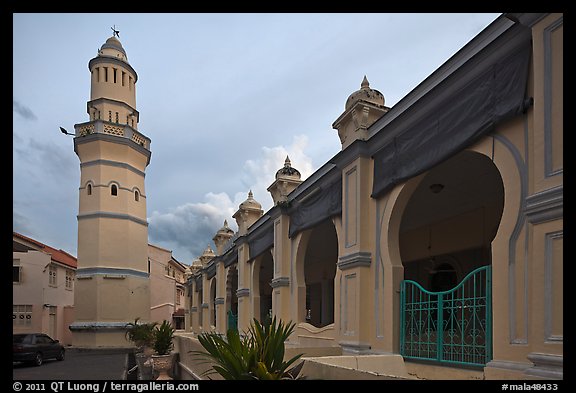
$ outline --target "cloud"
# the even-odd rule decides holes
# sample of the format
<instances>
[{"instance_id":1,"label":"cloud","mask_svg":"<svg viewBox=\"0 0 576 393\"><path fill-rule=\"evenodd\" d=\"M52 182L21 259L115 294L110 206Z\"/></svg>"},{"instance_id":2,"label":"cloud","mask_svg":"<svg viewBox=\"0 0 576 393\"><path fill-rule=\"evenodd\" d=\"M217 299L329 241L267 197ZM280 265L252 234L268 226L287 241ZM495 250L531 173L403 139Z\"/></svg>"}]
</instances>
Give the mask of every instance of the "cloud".
<instances>
[{"instance_id":1,"label":"cloud","mask_svg":"<svg viewBox=\"0 0 576 393\"><path fill-rule=\"evenodd\" d=\"M246 161L243 168L242 182L246 189L235 192L233 198L227 193L206 193L203 202L187 203L170 210L166 213L155 211L148 217L150 242L172 250L175 258L184 263L189 264L209 246L214 250L213 237L226 219L231 229L237 231L237 225L232 216L237 210L240 203L247 199L248 190L252 190L254 197L262 206L264 213L272 207L272 199L267 189L274 180L276 171L282 167L288 154L293 167L300 171L303 180L313 173L312 160L304 153L309 141L306 135L294 136L291 146L262 147L261 156L256 159Z\"/></svg>"},{"instance_id":2,"label":"cloud","mask_svg":"<svg viewBox=\"0 0 576 393\"><path fill-rule=\"evenodd\" d=\"M16 207L13 207L13 231L29 236L32 236L31 224L32 224L28 217L16 211Z\"/></svg>"},{"instance_id":3,"label":"cloud","mask_svg":"<svg viewBox=\"0 0 576 393\"><path fill-rule=\"evenodd\" d=\"M261 203L264 211L272 207L273 201L271 196L267 189L274 182L276 172L283 167L287 155L290 159L292 167L297 169L302 175L301 179L304 180L313 172L312 162L311 158L306 155L305 150L308 144L308 137L305 135L298 135L293 138L293 142L289 147L279 146L270 148L268 147L261 147L262 156L255 160L247 160L244 166L244 171L242 177L242 183L246 185L247 189L244 193L244 199L246 199L249 189L251 189L256 200Z\"/></svg>"},{"instance_id":4,"label":"cloud","mask_svg":"<svg viewBox=\"0 0 576 393\"><path fill-rule=\"evenodd\" d=\"M175 257L181 262L189 264L209 246L214 249L212 238L221 226L226 218L232 228L236 227L229 220L235 210L233 202L226 193L207 193L205 197L205 202L184 204L173 209L167 213L153 212L148 219L149 225L149 237L151 243L161 242L171 246ZM181 260L182 256L186 259Z\"/></svg>"},{"instance_id":5,"label":"cloud","mask_svg":"<svg viewBox=\"0 0 576 393\"><path fill-rule=\"evenodd\" d=\"M23 119L28 120L37 120L37 116L33 113L31 109L20 103L14 99L13 100L13 112L14 112L20 115Z\"/></svg>"}]
</instances>

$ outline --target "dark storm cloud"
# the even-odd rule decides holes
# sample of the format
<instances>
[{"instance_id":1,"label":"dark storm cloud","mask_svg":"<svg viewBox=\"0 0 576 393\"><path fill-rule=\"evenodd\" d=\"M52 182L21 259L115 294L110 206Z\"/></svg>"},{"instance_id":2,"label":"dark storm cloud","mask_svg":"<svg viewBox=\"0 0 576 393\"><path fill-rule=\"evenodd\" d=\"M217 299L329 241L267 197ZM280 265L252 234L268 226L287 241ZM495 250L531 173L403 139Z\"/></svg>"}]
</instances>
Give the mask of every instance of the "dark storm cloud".
<instances>
[{"instance_id":1,"label":"dark storm cloud","mask_svg":"<svg viewBox=\"0 0 576 393\"><path fill-rule=\"evenodd\" d=\"M217 194L209 193L206 197L206 203L188 203L178 207L167 213L161 213L155 212L148 218L150 243L166 242L174 251L175 258L184 263L191 264L192 260L201 255L208 245L215 250L212 239L216 232L223 224L226 218L232 228L234 223L230 223L233 212L233 203L226 194Z\"/></svg>"},{"instance_id":2,"label":"dark storm cloud","mask_svg":"<svg viewBox=\"0 0 576 393\"><path fill-rule=\"evenodd\" d=\"M18 102L17 100L13 99L13 112L14 112L21 116L23 119L28 120L37 120L36 116L32 110L26 106Z\"/></svg>"}]
</instances>

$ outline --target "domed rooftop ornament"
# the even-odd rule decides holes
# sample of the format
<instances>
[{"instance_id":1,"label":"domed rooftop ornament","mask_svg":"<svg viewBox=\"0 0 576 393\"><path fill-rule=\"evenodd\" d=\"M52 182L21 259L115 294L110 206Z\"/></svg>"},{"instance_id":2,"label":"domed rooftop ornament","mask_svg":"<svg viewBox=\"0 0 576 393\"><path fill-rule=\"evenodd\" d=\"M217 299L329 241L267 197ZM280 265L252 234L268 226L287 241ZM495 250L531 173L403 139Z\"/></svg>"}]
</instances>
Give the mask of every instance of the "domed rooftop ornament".
<instances>
[{"instance_id":1,"label":"domed rooftop ornament","mask_svg":"<svg viewBox=\"0 0 576 393\"><path fill-rule=\"evenodd\" d=\"M208 245L206 249L204 251L202 255L202 257L207 257L211 258L215 256L214 252L213 251L209 245Z\"/></svg>"},{"instance_id":2,"label":"domed rooftop ornament","mask_svg":"<svg viewBox=\"0 0 576 393\"><path fill-rule=\"evenodd\" d=\"M281 177L289 177L297 179L301 179L301 175L299 171L291 166L291 162L288 156L287 155L284 165L284 167L280 169L276 172L275 178L278 179Z\"/></svg>"},{"instance_id":3,"label":"domed rooftop ornament","mask_svg":"<svg viewBox=\"0 0 576 393\"><path fill-rule=\"evenodd\" d=\"M385 102L383 94L377 90L369 88L369 83L366 76L364 76L361 86L360 90L353 92L348 98L345 105L345 110L350 109L356 102L360 101L364 101L379 106L384 107Z\"/></svg>"},{"instance_id":4,"label":"domed rooftop ornament","mask_svg":"<svg viewBox=\"0 0 576 393\"><path fill-rule=\"evenodd\" d=\"M258 220L263 214L262 205L253 198L253 194L251 189L248 194L248 198L243 202L239 205L239 209L234 213L233 217L236 221L238 226L238 233L240 237L247 233L248 228Z\"/></svg>"},{"instance_id":5,"label":"domed rooftop ornament","mask_svg":"<svg viewBox=\"0 0 576 393\"><path fill-rule=\"evenodd\" d=\"M233 234L234 232L229 226L226 219L225 221L224 219L224 225L218 230L217 234Z\"/></svg>"},{"instance_id":6,"label":"domed rooftop ornament","mask_svg":"<svg viewBox=\"0 0 576 393\"><path fill-rule=\"evenodd\" d=\"M248 198L243 202L239 205L240 209L247 210L261 210L262 206L262 205L253 198L253 194L251 190L250 190L248 194Z\"/></svg>"},{"instance_id":7,"label":"domed rooftop ornament","mask_svg":"<svg viewBox=\"0 0 576 393\"><path fill-rule=\"evenodd\" d=\"M287 156L283 167L276 172L275 181L266 189L270 192L275 205L286 202L288 194L294 190L298 185L302 183L301 177L301 173L296 169L291 166L291 162L288 156Z\"/></svg>"},{"instance_id":8,"label":"domed rooftop ornament","mask_svg":"<svg viewBox=\"0 0 576 393\"><path fill-rule=\"evenodd\" d=\"M364 76L360 89L352 93L347 99L344 112L333 122L332 127L337 130L343 150L352 144L355 140L367 140L370 136L367 129L381 117L391 109L385 106L385 102L383 94L377 90L371 89L366 76Z\"/></svg>"}]
</instances>

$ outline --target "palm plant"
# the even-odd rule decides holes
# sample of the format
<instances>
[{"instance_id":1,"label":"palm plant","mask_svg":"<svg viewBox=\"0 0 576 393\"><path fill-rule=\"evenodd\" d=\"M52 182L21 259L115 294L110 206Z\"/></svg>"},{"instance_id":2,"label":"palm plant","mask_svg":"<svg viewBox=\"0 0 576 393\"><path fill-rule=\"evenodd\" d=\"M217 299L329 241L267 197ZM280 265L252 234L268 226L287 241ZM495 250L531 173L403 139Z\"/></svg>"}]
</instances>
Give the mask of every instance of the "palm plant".
<instances>
[{"instance_id":1,"label":"palm plant","mask_svg":"<svg viewBox=\"0 0 576 393\"><path fill-rule=\"evenodd\" d=\"M288 369L303 354L299 354L284 362L284 343L294 330L295 326L292 322L285 324L274 317L271 322L262 324L254 318L246 334L241 337L237 329L229 329L225 336L215 333L201 333L198 338L200 343L206 351L191 351L215 364L203 375L219 374L227 380L254 379L263 380L272 380L294 378L294 368Z\"/></svg>"},{"instance_id":2,"label":"palm plant","mask_svg":"<svg viewBox=\"0 0 576 393\"><path fill-rule=\"evenodd\" d=\"M132 342L140 349L144 347L152 347L154 340L154 329L158 322L141 323L138 316L133 323L131 322L126 325L127 331L126 329L125 335L128 340Z\"/></svg>"},{"instance_id":3,"label":"palm plant","mask_svg":"<svg viewBox=\"0 0 576 393\"><path fill-rule=\"evenodd\" d=\"M153 337L154 337L153 346L155 351L157 355L168 355L173 348L173 338L175 330L170 323L166 320L164 320L161 325L157 326L154 330Z\"/></svg>"}]
</instances>

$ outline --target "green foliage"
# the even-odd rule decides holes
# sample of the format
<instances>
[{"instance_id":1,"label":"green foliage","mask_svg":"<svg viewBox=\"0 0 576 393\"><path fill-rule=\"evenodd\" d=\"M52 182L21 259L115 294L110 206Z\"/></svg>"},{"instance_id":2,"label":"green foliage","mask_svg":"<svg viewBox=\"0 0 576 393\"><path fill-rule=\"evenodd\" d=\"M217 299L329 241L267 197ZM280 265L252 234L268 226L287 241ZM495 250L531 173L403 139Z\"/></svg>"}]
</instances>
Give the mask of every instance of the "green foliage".
<instances>
[{"instance_id":1,"label":"green foliage","mask_svg":"<svg viewBox=\"0 0 576 393\"><path fill-rule=\"evenodd\" d=\"M242 337L236 329L229 329L225 336L215 333L201 333L198 338L205 351L192 351L197 355L204 357L209 362L214 362L213 368L207 371L205 375L217 373L228 380L256 379L261 380L273 380L293 378L290 367L303 354L299 354L284 362L284 343L293 331L296 325L292 322L285 324L274 316L272 320L261 324L257 319L253 320L247 332Z\"/></svg>"},{"instance_id":2,"label":"green foliage","mask_svg":"<svg viewBox=\"0 0 576 393\"><path fill-rule=\"evenodd\" d=\"M153 346L156 354L161 355L168 355L173 348L173 338L175 330L170 323L165 319L160 326L156 326L153 333L153 339L154 337Z\"/></svg>"},{"instance_id":3,"label":"green foliage","mask_svg":"<svg viewBox=\"0 0 576 393\"><path fill-rule=\"evenodd\" d=\"M134 343L137 347L152 346L154 341L154 329L158 322L142 323L139 322L140 318L136 318L134 322L126 325L127 331L126 329L125 337L130 341Z\"/></svg>"}]
</instances>

